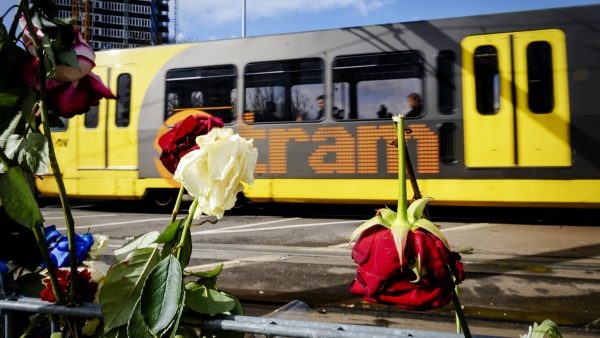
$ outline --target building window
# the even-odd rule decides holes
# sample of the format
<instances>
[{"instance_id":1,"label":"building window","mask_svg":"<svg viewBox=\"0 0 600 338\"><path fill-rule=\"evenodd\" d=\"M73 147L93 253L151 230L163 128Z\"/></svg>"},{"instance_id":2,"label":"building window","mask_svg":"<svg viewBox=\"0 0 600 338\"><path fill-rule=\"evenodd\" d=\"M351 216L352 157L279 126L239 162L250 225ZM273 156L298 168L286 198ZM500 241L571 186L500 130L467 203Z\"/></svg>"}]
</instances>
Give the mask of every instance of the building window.
<instances>
[{"instance_id":1,"label":"building window","mask_svg":"<svg viewBox=\"0 0 600 338\"><path fill-rule=\"evenodd\" d=\"M233 122L235 117L236 87L237 72L235 66L231 65L225 65L221 66L217 66L177 69L168 70L166 77L166 96L165 119L178 112L186 110L193 110L211 115L222 119L224 123L229 123Z\"/></svg>"},{"instance_id":2,"label":"building window","mask_svg":"<svg viewBox=\"0 0 600 338\"><path fill-rule=\"evenodd\" d=\"M403 114L409 118L422 116L423 68L420 56L415 52L401 52L397 53L370 54L342 56L335 59L333 67L333 106L334 119L373 119L390 118L394 114Z\"/></svg>"},{"instance_id":3,"label":"building window","mask_svg":"<svg viewBox=\"0 0 600 338\"><path fill-rule=\"evenodd\" d=\"M500 108L500 84L498 60L498 56L496 47L489 45L476 47L474 54L474 71L475 79L476 101L476 106L479 113L483 115L492 115L497 113Z\"/></svg>"},{"instance_id":4,"label":"building window","mask_svg":"<svg viewBox=\"0 0 600 338\"><path fill-rule=\"evenodd\" d=\"M527 48L528 102L530 111L537 113L551 113L554 107L554 89L552 59L552 47L547 41L536 41L529 44Z\"/></svg>"},{"instance_id":5,"label":"building window","mask_svg":"<svg viewBox=\"0 0 600 338\"><path fill-rule=\"evenodd\" d=\"M117 81L116 125L116 126L121 127L127 127L130 121L131 91L131 75L126 73L119 75Z\"/></svg>"},{"instance_id":6,"label":"building window","mask_svg":"<svg viewBox=\"0 0 600 338\"><path fill-rule=\"evenodd\" d=\"M443 114L452 114L456 112L455 99L456 91L456 87L454 79L454 71L455 55L453 51L447 50L443 50L438 54L437 61L437 71L436 71L438 86L438 109Z\"/></svg>"},{"instance_id":7,"label":"building window","mask_svg":"<svg viewBox=\"0 0 600 338\"><path fill-rule=\"evenodd\" d=\"M246 66L244 77L245 85L244 118L246 122L253 123L287 121L312 121L324 119L324 107L318 107L317 98L324 93L323 72L323 60L315 58L310 59L303 59L267 62L251 63Z\"/></svg>"}]
</instances>

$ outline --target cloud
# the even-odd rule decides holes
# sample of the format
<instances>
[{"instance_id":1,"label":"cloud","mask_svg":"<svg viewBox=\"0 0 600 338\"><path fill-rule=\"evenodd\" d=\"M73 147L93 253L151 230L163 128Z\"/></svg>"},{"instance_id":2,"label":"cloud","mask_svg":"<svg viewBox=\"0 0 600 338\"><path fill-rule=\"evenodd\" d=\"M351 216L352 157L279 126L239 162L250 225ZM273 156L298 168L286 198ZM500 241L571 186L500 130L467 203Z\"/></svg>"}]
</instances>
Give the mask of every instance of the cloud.
<instances>
[{"instance_id":1,"label":"cloud","mask_svg":"<svg viewBox=\"0 0 600 338\"><path fill-rule=\"evenodd\" d=\"M371 11L384 7L389 0L247 0L246 7L246 11L248 19L258 19L305 13L317 13L343 9L356 11L359 15L366 16ZM178 20L198 23L204 26L211 25L219 25L241 20L242 6L242 0L178 0L179 12Z\"/></svg>"}]
</instances>

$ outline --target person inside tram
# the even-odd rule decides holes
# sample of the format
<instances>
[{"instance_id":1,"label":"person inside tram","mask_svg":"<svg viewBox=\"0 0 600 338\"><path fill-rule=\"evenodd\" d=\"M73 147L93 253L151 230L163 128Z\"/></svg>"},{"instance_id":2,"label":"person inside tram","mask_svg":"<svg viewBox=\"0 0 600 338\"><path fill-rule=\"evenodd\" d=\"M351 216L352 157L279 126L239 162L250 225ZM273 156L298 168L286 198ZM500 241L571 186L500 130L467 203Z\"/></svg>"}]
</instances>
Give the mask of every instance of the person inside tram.
<instances>
[{"instance_id":1,"label":"person inside tram","mask_svg":"<svg viewBox=\"0 0 600 338\"><path fill-rule=\"evenodd\" d=\"M414 93L410 93L407 97L407 102L410 109L404 116L408 118L409 117L416 117L420 115L422 111L422 101L421 97L418 93L412 92Z\"/></svg>"},{"instance_id":2,"label":"person inside tram","mask_svg":"<svg viewBox=\"0 0 600 338\"><path fill-rule=\"evenodd\" d=\"M392 115L388 110L387 106L383 104L381 104L379 109L377 112L378 119L379 118L388 118L392 117Z\"/></svg>"}]
</instances>

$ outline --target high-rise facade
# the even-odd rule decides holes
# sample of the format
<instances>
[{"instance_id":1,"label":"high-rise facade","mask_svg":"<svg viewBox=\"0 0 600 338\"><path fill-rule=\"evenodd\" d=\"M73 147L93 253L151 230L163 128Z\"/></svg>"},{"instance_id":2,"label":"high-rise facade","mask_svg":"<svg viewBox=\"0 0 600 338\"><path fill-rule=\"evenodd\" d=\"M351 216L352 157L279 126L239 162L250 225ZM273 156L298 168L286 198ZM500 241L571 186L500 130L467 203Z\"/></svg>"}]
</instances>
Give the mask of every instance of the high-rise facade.
<instances>
[{"instance_id":1,"label":"high-rise facade","mask_svg":"<svg viewBox=\"0 0 600 338\"><path fill-rule=\"evenodd\" d=\"M169 0L124 0L120 1L100 0L53 0L59 9L59 16L63 18L77 17L77 23L86 39L94 50L122 48L127 48L168 43L169 29Z\"/></svg>"}]
</instances>

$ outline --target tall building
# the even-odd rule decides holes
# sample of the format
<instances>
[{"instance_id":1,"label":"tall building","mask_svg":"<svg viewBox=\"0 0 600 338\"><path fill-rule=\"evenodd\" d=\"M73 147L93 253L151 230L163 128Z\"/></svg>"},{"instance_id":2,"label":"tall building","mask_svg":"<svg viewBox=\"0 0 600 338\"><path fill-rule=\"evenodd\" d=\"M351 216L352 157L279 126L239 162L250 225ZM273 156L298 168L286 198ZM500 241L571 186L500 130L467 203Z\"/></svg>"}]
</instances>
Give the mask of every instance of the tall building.
<instances>
[{"instance_id":1,"label":"tall building","mask_svg":"<svg viewBox=\"0 0 600 338\"><path fill-rule=\"evenodd\" d=\"M169 0L124 0L120 1L102 0L53 0L59 9L59 17L64 18L75 17L84 37L94 50L122 48L127 48L168 43L169 28Z\"/></svg>"}]
</instances>

